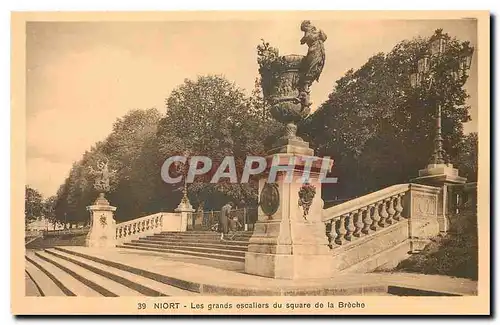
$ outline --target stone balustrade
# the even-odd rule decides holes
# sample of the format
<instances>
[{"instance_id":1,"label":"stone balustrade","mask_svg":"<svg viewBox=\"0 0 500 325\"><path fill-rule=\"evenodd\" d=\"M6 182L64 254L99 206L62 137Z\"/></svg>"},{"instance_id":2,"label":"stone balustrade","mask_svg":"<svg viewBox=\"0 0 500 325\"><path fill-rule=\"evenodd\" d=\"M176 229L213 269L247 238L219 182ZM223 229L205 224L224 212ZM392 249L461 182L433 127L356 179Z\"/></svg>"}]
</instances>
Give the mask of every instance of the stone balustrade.
<instances>
[{"instance_id":1,"label":"stone balustrade","mask_svg":"<svg viewBox=\"0 0 500 325\"><path fill-rule=\"evenodd\" d=\"M410 188L410 184L402 184L389 187L383 190L366 195L328 209L324 210L323 219L327 227L327 235L331 248L335 248L347 242L351 242L408 217L409 213L404 213L403 200Z\"/></svg>"},{"instance_id":2,"label":"stone balustrade","mask_svg":"<svg viewBox=\"0 0 500 325\"><path fill-rule=\"evenodd\" d=\"M439 188L417 184L399 184L352 200L330 208L323 211L323 220L326 226L326 234L328 238L330 248L334 249L346 244L357 240L412 217L414 221L408 237L421 237L420 224L427 223L437 224L439 216L438 203L441 192ZM440 232L432 230L431 232Z\"/></svg>"},{"instance_id":3,"label":"stone balustrade","mask_svg":"<svg viewBox=\"0 0 500 325\"><path fill-rule=\"evenodd\" d=\"M157 213L155 214L149 215L125 222L119 223L116 226L116 240L117 244L136 239L163 231L184 231L187 229L182 229L181 213Z\"/></svg>"}]
</instances>

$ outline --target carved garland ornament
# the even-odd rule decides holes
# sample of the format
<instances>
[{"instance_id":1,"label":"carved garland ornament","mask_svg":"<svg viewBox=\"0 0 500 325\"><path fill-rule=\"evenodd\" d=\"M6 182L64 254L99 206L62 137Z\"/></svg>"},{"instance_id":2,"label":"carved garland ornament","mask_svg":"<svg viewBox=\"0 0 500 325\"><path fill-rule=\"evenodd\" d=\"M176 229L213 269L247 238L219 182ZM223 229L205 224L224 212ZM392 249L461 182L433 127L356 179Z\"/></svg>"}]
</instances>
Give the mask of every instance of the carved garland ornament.
<instances>
[{"instance_id":1,"label":"carved garland ornament","mask_svg":"<svg viewBox=\"0 0 500 325\"><path fill-rule=\"evenodd\" d=\"M101 226L104 227L107 225L107 219L105 215L103 214L102 214L99 219Z\"/></svg>"},{"instance_id":2,"label":"carved garland ornament","mask_svg":"<svg viewBox=\"0 0 500 325\"><path fill-rule=\"evenodd\" d=\"M307 183L300 188L298 195L299 195L299 200L298 204L303 207L303 217L306 221L307 220L307 216L309 212L310 206L311 206L316 193L316 189L314 185Z\"/></svg>"}]
</instances>

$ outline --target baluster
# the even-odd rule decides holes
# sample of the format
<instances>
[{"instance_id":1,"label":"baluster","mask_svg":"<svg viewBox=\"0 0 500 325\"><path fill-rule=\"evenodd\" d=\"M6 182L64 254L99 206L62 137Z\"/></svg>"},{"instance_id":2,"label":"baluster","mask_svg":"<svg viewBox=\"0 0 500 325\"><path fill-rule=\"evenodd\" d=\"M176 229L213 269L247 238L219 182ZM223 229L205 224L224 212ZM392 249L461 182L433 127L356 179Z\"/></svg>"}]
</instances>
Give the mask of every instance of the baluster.
<instances>
[{"instance_id":1,"label":"baluster","mask_svg":"<svg viewBox=\"0 0 500 325\"><path fill-rule=\"evenodd\" d=\"M401 203L401 194L400 196L399 194L394 197L394 202L393 207L395 211L395 213L393 217L394 220L399 221L401 217L402 208Z\"/></svg>"},{"instance_id":2,"label":"baluster","mask_svg":"<svg viewBox=\"0 0 500 325\"><path fill-rule=\"evenodd\" d=\"M386 221L387 223L391 224L395 223L394 214L395 216L396 211L394 208L394 198L392 197L387 199L388 203L388 207L387 211L388 213L388 217Z\"/></svg>"},{"instance_id":3,"label":"baluster","mask_svg":"<svg viewBox=\"0 0 500 325\"><path fill-rule=\"evenodd\" d=\"M328 239L329 244L327 245L331 248L333 248L334 245L333 244L336 236L335 231L335 220L330 220L325 223L325 227L326 235Z\"/></svg>"},{"instance_id":4,"label":"baluster","mask_svg":"<svg viewBox=\"0 0 500 325\"><path fill-rule=\"evenodd\" d=\"M137 233L135 232L138 232L138 228L139 226L137 222L132 225L132 230L131 234L133 235Z\"/></svg>"},{"instance_id":5,"label":"baluster","mask_svg":"<svg viewBox=\"0 0 500 325\"><path fill-rule=\"evenodd\" d=\"M355 213L354 223L355 229L353 235L356 237L360 237L361 233L361 229L363 228L362 214L362 210L357 210Z\"/></svg>"},{"instance_id":6,"label":"baluster","mask_svg":"<svg viewBox=\"0 0 500 325\"><path fill-rule=\"evenodd\" d=\"M379 209L380 203L377 203L370 205L373 206L373 212L371 216L372 221L373 221L370 227L371 230L375 231L377 230L379 226L379 222L381 218L379 214Z\"/></svg>"},{"instance_id":7,"label":"baluster","mask_svg":"<svg viewBox=\"0 0 500 325\"><path fill-rule=\"evenodd\" d=\"M364 234L368 234L372 223L371 216L372 206L374 205L370 205L362 209L363 217L362 222L363 220L363 227L361 231Z\"/></svg>"},{"instance_id":8,"label":"baluster","mask_svg":"<svg viewBox=\"0 0 500 325\"><path fill-rule=\"evenodd\" d=\"M386 220L388 216L386 200L383 200L380 202L379 203L381 207L380 214L380 220L378 225L381 227L386 227L384 226L388 225L387 220Z\"/></svg>"},{"instance_id":9,"label":"baluster","mask_svg":"<svg viewBox=\"0 0 500 325\"><path fill-rule=\"evenodd\" d=\"M348 214L346 222L346 231L345 238L346 240L351 241L352 239L352 235L354 231L354 212L352 212Z\"/></svg>"},{"instance_id":10,"label":"baluster","mask_svg":"<svg viewBox=\"0 0 500 325\"><path fill-rule=\"evenodd\" d=\"M400 195L399 193L399 199L397 204L395 208L396 210L402 218L408 218L408 214L407 216L404 212L403 214L404 209L403 204L403 200L405 196L405 193L401 193Z\"/></svg>"},{"instance_id":11,"label":"baluster","mask_svg":"<svg viewBox=\"0 0 500 325\"><path fill-rule=\"evenodd\" d=\"M335 243L339 245L341 245L345 242L344 241L346 234L346 219L348 216L348 214L344 214L346 215L342 215L338 220L338 227L339 228L335 227L335 231L337 232L337 236L335 239Z\"/></svg>"}]
</instances>

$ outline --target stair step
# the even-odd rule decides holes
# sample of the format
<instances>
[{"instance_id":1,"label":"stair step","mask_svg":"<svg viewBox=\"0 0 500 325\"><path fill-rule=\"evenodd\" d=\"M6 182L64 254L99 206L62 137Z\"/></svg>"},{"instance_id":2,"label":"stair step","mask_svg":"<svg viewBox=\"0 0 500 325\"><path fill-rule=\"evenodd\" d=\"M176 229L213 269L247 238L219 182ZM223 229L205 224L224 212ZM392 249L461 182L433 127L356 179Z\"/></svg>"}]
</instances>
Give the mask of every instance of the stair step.
<instances>
[{"instance_id":1,"label":"stair step","mask_svg":"<svg viewBox=\"0 0 500 325\"><path fill-rule=\"evenodd\" d=\"M132 240L131 243L142 243L159 244L167 246L174 246L197 247L202 247L209 248L224 249L240 251L247 252L247 243L244 245L232 245L232 241L228 241L228 244L225 244L222 242L218 244L212 243L196 243L186 242L157 240L149 239L142 239L137 240Z\"/></svg>"},{"instance_id":2,"label":"stair step","mask_svg":"<svg viewBox=\"0 0 500 325\"><path fill-rule=\"evenodd\" d=\"M148 236L139 238L139 239L154 240L169 242L174 242L178 243L183 242L201 244L213 244L230 243L233 245L248 246L249 241L243 240L237 240L240 238L235 237L235 239L222 242L219 237L215 238L208 238L204 239L200 238L182 238L164 237L154 235L156 236Z\"/></svg>"},{"instance_id":3,"label":"stair step","mask_svg":"<svg viewBox=\"0 0 500 325\"><path fill-rule=\"evenodd\" d=\"M143 293L149 296L188 296L195 295L196 293L180 289L176 287L156 281L152 279L135 274L129 272L115 267L106 265L78 256L59 250L49 249L51 250L47 250L49 253L67 260L76 261L80 263L84 267L105 269L105 272L111 273L115 277L121 277L136 284L136 286L142 286Z\"/></svg>"},{"instance_id":4,"label":"stair step","mask_svg":"<svg viewBox=\"0 0 500 325\"><path fill-rule=\"evenodd\" d=\"M31 259L41 266L46 270L59 281L60 281L65 288L69 291L68 295L75 296L98 297L103 296L98 292L92 289L81 282L77 279L73 277L69 274L55 265L47 261L38 255L34 254L30 254L29 257Z\"/></svg>"},{"instance_id":5,"label":"stair step","mask_svg":"<svg viewBox=\"0 0 500 325\"><path fill-rule=\"evenodd\" d=\"M210 234L167 234L162 233L158 234L155 234L155 235L163 237L183 238L219 238L221 234L216 233ZM250 238L253 236L251 235L246 235L236 234L235 237L244 238Z\"/></svg>"},{"instance_id":6,"label":"stair step","mask_svg":"<svg viewBox=\"0 0 500 325\"><path fill-rule=\"evenodd\" d=\"M157 248L176 249L194 252L197 252L211 254L216 254L236 256L240 256L244 257L245 251L232 250L228 249L209 248L203 247L195 247L185 246L181 244L177 245L166 245L150 243L142 242L135 242L131 243L124 243L124 245L131 246L150 247Z\"/></svg>"},{"instance_id":7,"label":"stair step","mask_svg":"<svg viewBox=\"0 0 500 325\"><path fill-rule=\"evenodd\" d=\"M155 233L156 235L165 236L186 237L219 237L221 233L215 232L196 233L188 232L179 232L175 233L169 232L162 232L160 233ZM245 233L237 232L236 236L242 237L249 238L253 235L250 233Z\"/></svg>"},{"instance_id":8,"label":"stair step","mask_svg":"<svg viewBox=\"0 0 500 325\"><path fill-rule=\"evenodd\" d=\"M40 267L42 267L34 264L26 255L26 260L25 265L26 271L39 289L40 293L44 296L66 296L65 292L47 275L48 270L46 274Z\"/></svg>"},{"instance_id":9,"label":"stair step","mask_svg":"<svg viewBox=\"0 0 500 325\"><path fill-rule=\"evenodd\" d=\"M215 254L196 252L175 249L157 248L140 246L122 245L117 245L117 247L122 248L134 249L138 250L151 251L169 253L181 255L187 255L200 257L213 259L230 260L228 261L244 262L246 257L228 256L230 255Z\"/></svg>"},{"instance_id":10,"label":"stair step","mask_svg":"<svg viewBox=\"0 0 500 325\"><path fill-rule=\"evenodd\" d=\"M178 234L183 235L188 234L186 235L193 234L202 234L200 235L209 234L217 234L217 232L213 231L170 231L164 231L159 233L164 234ZM253 233L253 231L238 231L237 233L239 234L252 235Z\"/></svg>"},{"instance_id":11,"label":"stair step","mask_svg":"<svg viewBox=\"0 0 500 325\"><path fill-rule=\"evenodd\" d=\"M42 256L46 259L88 286L97 291L102 295L107 297L128 296L140 296L140 293L125 286L96 273L65 259L53 255L47 251L45 252L37 252L37 256Z\"/></svg>"}]
</instances>

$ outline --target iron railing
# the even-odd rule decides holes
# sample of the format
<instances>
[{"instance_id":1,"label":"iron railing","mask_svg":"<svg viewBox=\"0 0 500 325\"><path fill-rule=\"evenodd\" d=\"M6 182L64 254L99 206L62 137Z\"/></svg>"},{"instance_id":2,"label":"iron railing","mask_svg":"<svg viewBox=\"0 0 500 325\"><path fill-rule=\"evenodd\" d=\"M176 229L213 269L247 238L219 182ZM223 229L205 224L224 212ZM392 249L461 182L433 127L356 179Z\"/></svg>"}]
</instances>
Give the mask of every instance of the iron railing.
<instances>
[{"instance_id":1,"label":"iron railing","mask_svg":"<svg viewBox=\"0 0 500 325\"><path fill-rule=\"evenodd\" d=\"M199 211L188 214L188 230L209 230L216 231L217 229L218 221L221 211ZM248 208L236 209L230 211L230 216L236 216L239 222L242 226L240 230L253 230L253 226L257 220L257 207L252 208Z\"/></svg>"}]
</instances>

